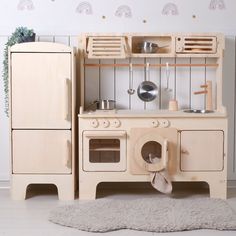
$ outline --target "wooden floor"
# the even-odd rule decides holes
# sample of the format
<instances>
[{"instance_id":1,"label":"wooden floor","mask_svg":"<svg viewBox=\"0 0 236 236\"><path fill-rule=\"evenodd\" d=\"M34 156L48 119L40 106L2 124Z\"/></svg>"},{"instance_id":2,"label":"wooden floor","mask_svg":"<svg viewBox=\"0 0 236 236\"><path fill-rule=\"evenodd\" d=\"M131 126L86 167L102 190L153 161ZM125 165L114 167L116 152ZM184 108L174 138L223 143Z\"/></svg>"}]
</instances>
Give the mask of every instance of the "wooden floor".
<instances>
[{"instance_id":1,"label":"wooden floor","mask_svg":"<svg viewBox=\"0 0 236 236\"><path fill-rule=\"evenodd\" d=\"M102 234L98 233L89 233L70 228L57 225L48 221L48 217L50 210L60 205L69 204L72 202L58 201L55 190L43 189L37 190L33 189L29 192L27 201L11 201L8 189L0 189L0 236L20 236L18 235L27 236L47 236L51 235L60 236L83 236L92 235L97 236ZM203 235L209 236L228 235L236 235L236 231L223 231L205 230L189 231L173 233L156 233L126 230L121 230L103 234L107 236L124 235L130 236L132 235L139 236L154 235L173 236L182 235L186 236ZM98 193L98 197L100 198L104 197L116 199L134 199L146 197L151 197L155 196L160 197L166 197L152 190L148 189L118 190L113 191L107 190L103 190ZM172 196L180 198L185 198L199 196L208 197L208 194L204 191L200 191L196 192L190 191L176 190ZM236 211L236 189L228 189L228 202Z\"/></svg>"}]
</instances>

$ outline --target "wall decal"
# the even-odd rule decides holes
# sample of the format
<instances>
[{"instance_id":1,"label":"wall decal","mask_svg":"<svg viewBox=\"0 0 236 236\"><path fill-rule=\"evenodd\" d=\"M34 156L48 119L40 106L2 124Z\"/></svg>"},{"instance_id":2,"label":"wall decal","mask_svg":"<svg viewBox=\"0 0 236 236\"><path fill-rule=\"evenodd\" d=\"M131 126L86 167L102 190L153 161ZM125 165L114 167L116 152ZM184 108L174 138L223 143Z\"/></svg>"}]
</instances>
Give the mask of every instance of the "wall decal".
<instances>
[{"instance_id":1,"label":"wall decal","mask_svg":"<svg viewBox=\"0 0 236 236\"><path fill-rule=\"evenodd\" d=\"M211 0L209 7L210 10L215 10L217 8L221 10L225 9L226 7L225 8L225 4L224 0Z\"/></svg>"},{"instance_id":2,"label":"wall decal","mask_svg":"<svg viewBox=\"0 0 236 236\"><path fill-rule=\"evenodd\" d=\"M90 3L88 2L82 2L77 6L76 11L77 12L80 14L84 13L88 15L89 15L93 14L92 7Z\"/></svg>"},{"instance_id":3,"label":"wall decal","mask_svg":"<svg viewBox=\"0 0 236 236\"><path fill-rule=\"evenodd\" d=\"M177 15L179 14L178 9L176 4L170 2L166 4L163 9L162 12L163 15Z\"/></svg>"},{"instance_id":4,"label":"wall decal","mask_svg":"<svg viewBox=\"0 0 236 236\"><path fill-rule=\"evenodd\" d=\"M32 10L34 9L34 5L32 0L20 0L17 7L18 10L26 10L24 9L28 10Z\"/></svg>"},{"instance_id":5,"label":"wall decal","mask_svg":"<svg viewBox=\"0 0 236 236\"><path fill-rule=\"evenodd\" d=\"M118 7L115 13L115 16L120 17L125 16L123 17L130 18L132 17L132 13L131 8L127 5L122 5Z\"/></svg>"}]
</instances>

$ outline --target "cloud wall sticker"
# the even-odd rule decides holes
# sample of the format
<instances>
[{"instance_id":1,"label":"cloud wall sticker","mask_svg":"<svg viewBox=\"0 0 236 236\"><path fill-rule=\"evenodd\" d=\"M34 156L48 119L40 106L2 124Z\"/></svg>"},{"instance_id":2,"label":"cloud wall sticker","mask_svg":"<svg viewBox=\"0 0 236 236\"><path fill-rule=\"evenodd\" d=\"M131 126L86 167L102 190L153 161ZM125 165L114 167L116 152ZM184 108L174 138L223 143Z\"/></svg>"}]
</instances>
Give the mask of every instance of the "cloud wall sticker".
<instances>
[{"instance_id":1,"label":"cloud wall sticker","mask_svg":"<svg viewBox=\"0 0 236 236\"><path fill-rule=\"evenodd\" d=\"M32 10L34 9L34 5L32 0L20 0L17 6L17 9L20 10L26 10L24 9L28 10Z\"/></svg>"},{"instance_id":2,"label":"cloud wall sticker","mask_svg":"<svg viewBox=\"0 0 236 236\"><path fill-rule=\"evenodd\" d=\"M123 17L130 18L132 17L132 13L131 8L127 5L122 5L118 7L115 13L115 16L120 17L125 16Z\"/></svg>"},{"instance_id":3,"label":"cloud wall sticker","mask_svg":"<svg viewBox=\"0 0 236 236\"><path fill-rule=\"evenodd\" d=\"M165 15L177 15L179 14L177 5L173 3L170 2L168 3L163 7L162 14Z\"/></svg>"},{"instance_id":4,"label":"cloud wall sticker","mask_svg":"<svg viewBox=\"0 0 236 236\"><path fill-rule=\"evenodd\" d=\"M77 12L80 14L84 14L83 13L87 15L89 15L93 14L92 7L90 3L88 2L84 2L86 1L82 2L77 6L76 11Z\"/></svg>"}]
</instances>

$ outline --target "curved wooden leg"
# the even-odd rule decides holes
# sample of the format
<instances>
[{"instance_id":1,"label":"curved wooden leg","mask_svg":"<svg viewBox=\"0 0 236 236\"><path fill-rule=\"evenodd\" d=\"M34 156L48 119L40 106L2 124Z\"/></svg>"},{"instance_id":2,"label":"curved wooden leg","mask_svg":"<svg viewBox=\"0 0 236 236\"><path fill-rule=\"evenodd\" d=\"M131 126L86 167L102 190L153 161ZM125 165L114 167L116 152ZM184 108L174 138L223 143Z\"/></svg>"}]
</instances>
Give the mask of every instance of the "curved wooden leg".
<instances>
[{"instance_id":1,"label":"curved wooden leg","mask_svg":"<svg viewBox=\"0 0 236 236\"><path fill-rule=\"evenodd\" d=\"M28 184L27 184L23 182L17 181L12 181L11 186L11 198L14 200L24 200L26 199L26 195Z\"/></svg>"},{"instance_id":2,"label":"curved wooden leg","mask_svg":"<svg viewBox=\"0 0 236 236\"><path fill-rule=\"evenodd\" d=\"M79 182L79 199L82 200L95 200L96 198L96 194L97 184L99 183L89 182L90 181L82 182L83 181Z\"/></svg>"},{"instance_id":3,"label":"curved wooden leg","mask_svg":"<svg viewBox=\"0 0 236 236\"><path fill-rule=\"evenodd\" d=\"M73 183L71 184L56 184L58 192L58 196L59 200L74 200L75 198L74 188Z\"/></svg>"},{"instance_id":4,"label":"curved wooden leg","mask_svg":"<svg viewBox=\"0 0 236 236\"><path fill-rule=\"evenodd\" d=\"M227 199L227 181L225 180L220 180L212 182L207 182L209 183L210 195L211 198L214 198Z\"/></svg>"}]
</instances>

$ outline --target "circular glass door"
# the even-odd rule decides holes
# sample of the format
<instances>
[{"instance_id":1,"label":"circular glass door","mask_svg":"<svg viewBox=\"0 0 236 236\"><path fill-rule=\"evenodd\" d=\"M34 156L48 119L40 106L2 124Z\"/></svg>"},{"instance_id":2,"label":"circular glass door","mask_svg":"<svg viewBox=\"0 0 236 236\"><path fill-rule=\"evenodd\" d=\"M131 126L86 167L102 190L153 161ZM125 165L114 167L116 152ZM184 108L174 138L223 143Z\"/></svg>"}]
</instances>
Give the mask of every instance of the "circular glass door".
<instances>
[{"instance_id":1,"label":"circular glass door","mask_svg":"<svg viewBox=\"0 0 236 236\"><path fill-rule=\"evenodd\" d=\"M155 141L147 141L142 147L141 151L141 155L144 161L150 164L155 164L160 162L162 157L162 145L159 143Z\"/></svg>"}]
</instances>

